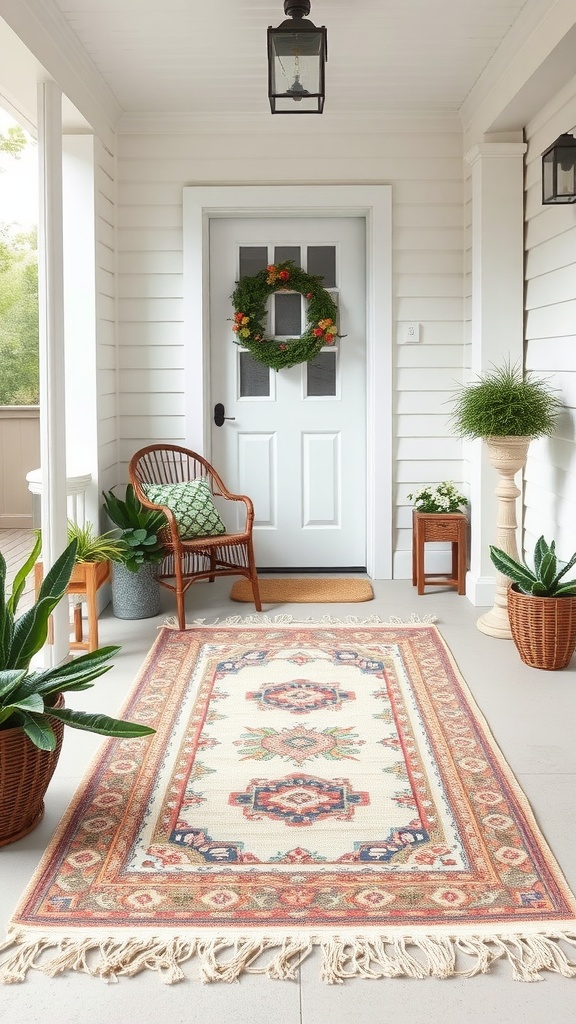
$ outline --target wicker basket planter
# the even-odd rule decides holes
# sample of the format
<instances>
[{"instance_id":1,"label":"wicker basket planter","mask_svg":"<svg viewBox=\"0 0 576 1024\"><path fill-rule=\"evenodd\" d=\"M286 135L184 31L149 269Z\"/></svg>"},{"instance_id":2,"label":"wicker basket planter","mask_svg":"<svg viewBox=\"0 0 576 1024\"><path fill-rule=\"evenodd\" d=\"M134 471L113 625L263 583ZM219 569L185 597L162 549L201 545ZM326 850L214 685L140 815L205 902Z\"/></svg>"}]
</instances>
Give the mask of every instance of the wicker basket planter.
<instances>
[{"instance_id":1,"label":"wicker basket planter","mask_svg":"<svg viewBox=\"0 0 576 1024\"><path fill-rule=\"evenodd\" d=\"M55 751L39 750L19 727L0 731L0 846L15 842L31 832L40 822L44 814L44 797L58 762L62 744L64 724L52 718L51 722L57 741ZM64 698L60 693L54 706L60 707L64 705Z\"/></svg>"},{"instance_id":2,"label":"wicker basket planter","mask_svg":"<svg viewBox=\"0 0 576 1024\"><path fill-rule=\"evenodd\" d=\"M576 596L550 597L538 597L520 592L515 583L508 588L508 610L512 637L523 662L532 667L541 669L554 670L565 668L569 663L576 648Z\"/></svg>"}]
</instances>

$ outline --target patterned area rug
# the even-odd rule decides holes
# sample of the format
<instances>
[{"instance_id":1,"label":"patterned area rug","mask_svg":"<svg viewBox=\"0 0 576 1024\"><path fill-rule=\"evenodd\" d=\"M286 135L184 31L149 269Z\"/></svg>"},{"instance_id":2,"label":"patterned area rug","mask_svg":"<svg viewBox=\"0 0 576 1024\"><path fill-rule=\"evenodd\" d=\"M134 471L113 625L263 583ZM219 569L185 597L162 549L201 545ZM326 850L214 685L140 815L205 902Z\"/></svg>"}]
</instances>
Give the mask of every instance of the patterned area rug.
<instances>
[{"instance_id":1,"label":"patterned area rug","mask_svg":"<svg viewBox=\"0 0 576 1024\"><path fill-rule=\"evenodd\" d=\"M71 969L107 978L156 969L168 983L199 974L203 981L236 980L245 970L283 979L295 977L299 962L319 946L322 979L470 976L487 971L495 959L508 959L515 979L533 981L545 970L575 977L576 904L521 792L433 624L250 623L198 626L184 633L164 627L149 655L124 713L156 727L156 736L135 741L109 740L81 786L12 919L0 973L3 983L21 981L32 966L52 975Z\"/></svg>"}]
</instances>

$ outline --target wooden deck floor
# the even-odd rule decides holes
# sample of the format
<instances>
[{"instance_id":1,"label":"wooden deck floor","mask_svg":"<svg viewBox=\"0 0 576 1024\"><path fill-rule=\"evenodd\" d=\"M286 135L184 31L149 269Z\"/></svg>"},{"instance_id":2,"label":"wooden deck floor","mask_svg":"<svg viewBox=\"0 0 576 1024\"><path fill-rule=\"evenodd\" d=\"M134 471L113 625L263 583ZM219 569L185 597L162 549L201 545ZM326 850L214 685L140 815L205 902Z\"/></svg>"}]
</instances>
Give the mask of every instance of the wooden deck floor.
<instances>
[{"instance_id":1,"label":"wooden deck floor","mask_svg":"<svg viewBox=\"0 0 576 1024\"><path fill-rule=\"evenodd\" d=\"M26 530L0 529L0 551L6 560L7 570L7 577L6 592L10 593L12 582L16 573L31 551L35 540L35 532ZM33 603L34 595L34 585L33 572L27 579L26 586L19 603L18 610L22 611Z\"/></svg>"}]
</instances>

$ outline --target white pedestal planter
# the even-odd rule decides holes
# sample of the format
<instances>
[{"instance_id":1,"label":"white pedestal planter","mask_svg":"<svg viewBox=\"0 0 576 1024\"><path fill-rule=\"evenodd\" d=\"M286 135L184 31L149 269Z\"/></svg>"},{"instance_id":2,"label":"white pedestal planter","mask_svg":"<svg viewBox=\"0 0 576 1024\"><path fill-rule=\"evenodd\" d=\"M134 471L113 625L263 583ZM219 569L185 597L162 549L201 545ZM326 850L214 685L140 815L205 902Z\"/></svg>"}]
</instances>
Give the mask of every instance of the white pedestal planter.
<instances>
[{"instance_id":1,"label":"white pedestal planter","mask_svg":"<svg viewBox=\"0 0 576 1024\"><path fill-rule=\"evenodd\" d=\"M514 477L525 465L531 437L524 436L486 437L490 461L500 476L495 492L498 499L497 530L494 545L500 548L516 560L519 558L516 537L517 526L516 501L521 492L514 482ZM508 639L512 638L508 613L508 577L498 573L497 578L494 607L478 619L477 626L480 631L495 637Z\"/></svg>"}]
</instances>

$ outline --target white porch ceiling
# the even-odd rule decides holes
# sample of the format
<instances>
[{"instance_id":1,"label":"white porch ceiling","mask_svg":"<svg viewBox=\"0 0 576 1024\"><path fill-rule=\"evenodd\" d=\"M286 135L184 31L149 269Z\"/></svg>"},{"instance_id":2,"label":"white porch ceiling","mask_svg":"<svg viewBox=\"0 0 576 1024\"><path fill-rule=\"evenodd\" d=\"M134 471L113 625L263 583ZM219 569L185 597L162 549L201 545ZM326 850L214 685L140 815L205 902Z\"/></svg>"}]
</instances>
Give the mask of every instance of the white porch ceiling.
<instances>
[{"instance_id":1,"label":"white porch ceiling","mask_svg":"<svg viewBox=\"0 0 576 1024\"><path fill-rule=\"evenodd\" d=\"M282 0L112 0L55 0L55 5L125 114L152 114L253 115L267 112L266 28L284 20ZM311 20L328 28L328 49L326 113L348 116L365 111L448 116L456 114L504 40L512 54L516 38L523 43L521 27L556 6L553 0L327 0L312 0Z\"/></svg>"}]
</instances>

